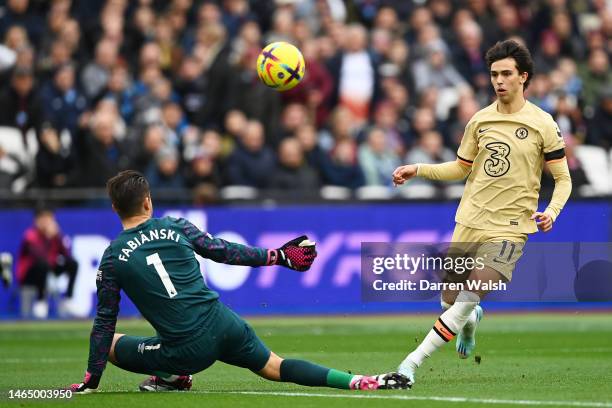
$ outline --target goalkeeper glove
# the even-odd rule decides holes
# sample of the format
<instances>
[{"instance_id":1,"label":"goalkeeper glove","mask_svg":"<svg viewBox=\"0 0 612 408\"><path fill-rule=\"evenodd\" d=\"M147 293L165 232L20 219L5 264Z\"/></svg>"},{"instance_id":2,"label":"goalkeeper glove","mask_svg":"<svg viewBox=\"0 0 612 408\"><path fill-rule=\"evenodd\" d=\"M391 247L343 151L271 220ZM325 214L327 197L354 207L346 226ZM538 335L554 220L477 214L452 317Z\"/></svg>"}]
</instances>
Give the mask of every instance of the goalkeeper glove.
<instances>
[{"instance_id":1,"label":"goalkeeper glove","mask_svg":"<svg viewBox=\"0 0 612 408\"><path fill-rule=\"evenodd\" d=\"M98 387L101 377L100 375L94 375L87 371L84 379L82 383L72 384L69 388L72 392L77 393L90 393L96 391Z\"/></svg>"},{"instance_id":2,"label":"goalkeeper glove","mask_svg":"<svg viewBox=\"0 0 612 408\"><path fill-rule=\"evenodd\" d=\"M268 265L281 265L297 271L305 271L309 269L317 255L314 242L308 240L307 236L303 235L288 242L278 249L269 250L269 256Z\"/></svg>"},{"instance_id":3,"label":"goalkeeper glove","mask_svg":"<svg viewBox=\"0 0 612 408\"><path fill-rule=\"evenodd\" d=\"M0 253L0 279L2 280L4 287L9 287L12 282L12 263L13 259L10 253Z\"/></svg>"}]
</instances>

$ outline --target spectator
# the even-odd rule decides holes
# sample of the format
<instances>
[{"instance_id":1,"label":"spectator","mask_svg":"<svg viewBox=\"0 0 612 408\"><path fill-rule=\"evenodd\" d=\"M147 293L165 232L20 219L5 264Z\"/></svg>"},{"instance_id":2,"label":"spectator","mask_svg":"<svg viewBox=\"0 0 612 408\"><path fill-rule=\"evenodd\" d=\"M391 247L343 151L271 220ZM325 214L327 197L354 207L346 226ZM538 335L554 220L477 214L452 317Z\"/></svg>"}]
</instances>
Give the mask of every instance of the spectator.
<instances>
[{"instance_id":1,"label":"spectator","mask_svg":"<svg viewBox=\"0 0 612 408\"><path fill-rule=\"evenodd\" d=\"M319 139L315 127L309 124L304 124L295 130L295 138L299 141L306 161L310 167L317 171L319 178L323 180L324 183L328 181L324 173L324 167L327 163L328 158L326 153L319 145Z\"/></svg>"},{"instance_id":2,"label":"spectator","mask_svg":"<svg viewBox=\"0 0 612 408\"><path fill-rule=\"evenodd\" d=\"M466 88L467 84L451 63L447 62L447 57L444 50L439 46L432 46L426 58L415 63L413 67L413 76L419 79L416 84L416 90L420 93L429 88L436 88L440 94L436 108L436 116L444 121L448 116L449 110L458 103L461 90Z\"/></svg>"},{"instance_id":3,"label":"spectator","mask_svg":"<svg viewBox=\"0 0 612 408\"><path fill-rule=\"evenodd\" d=\"M399 86L403 86L408 92L414 92L415 87L413 75L412 77L410 64L408 63L410 51L407 44L401 39L397 38L392 41L386 60L380 68L381 75L390 78L394 81L399 81ZM389 98L390 89L383 84L382 87L385 88L386 97Z\"/></svg>"},{"instance_id":4,"label":"spectator","mask_svg":"<svg viewBox=\"0 0 612 408\"><path fill-rule=\"evenodd\" d=\"M421 135L416 146L408 152L403 162L410 163L437 164L440 163L454 161L456 156L452 151L444 146L442 137L440 133L431 129ZM435 185L432 181L420 178L414 180L413 184L430 185Z\"/></svg>"},{"instance_id":5,"label":"spectator","mask_svg":"<svg viewBox=\"0 0 612 408\"><path fill-rule=\"evenodd\" d=\"M28 34L34 44L38 44L44 25L44 20L38 15L29 10L30 3L29 0L8 0L4 9L2 17L0 19L0 35L4 35L10 26L19 26L24 27Z\"/></svg>"},{"instance_id":6,"label":"spectator","mask_svg":"<svg viewBox=\"0 0 612 408\"><path fill-rule=\"evenodd\" d=\"M5 36L5 40L3 44L0 44L0 74L4 75L10 68L14 66L17 60L17 51L28 46L27 34L23 28L16 26L12 28L14 32L18 32L18 38L14 39L9 36L10 32Z\"/></svg>"},{"instance_id":7,"label":"spectator","mask_svg":"<svg viewBox=\"0 0 612 408\"><path fill-rule=\"evenodd\" d=\"M409 45L413 48L416 46L419 35L425 27L432 26L435 24L433 20L433 16L431 10L425 6L421 6L414 9L410 16L408 26L409 28L406 34L406 40ZM419 58L422 56L418 54L420 51L417 47L415 54L415 58Z\"/></svg>"},{"instance_id":8,"label":"spectator","mask_svg":"<svg viewBox=\"0 0 612 408\"><path fill-rule=\"evenodd\" d=\"M608 149L612 148L612 83L610 83L601 91L600 101L592 118L589 123L587 137L587 141L592 144L598 145Z\"/></svg>"},{"instance_id":9,"label":"spectator","mask_svg":"<svg viewBox=\"0 0 612 408\"><path fill-rule=\"evenodd\" d=\"M600 90L612 83L612 72L610 69L608 54L602 49L595 49L590 52L587 64L582 66L580 70L583 86L582 99L586 114L590 116L597 103Z\"/></svg>"},{"instance_id":10,"label":"spectator","mask_svg":"<svg viewBox=\"0 0 612 408\"><path fill-rule=\"evenodd\" d=\"M304 154L300 143L295 137L290 137L280 141L278 156L278 163L270 178L270 189L288 190L308 194L318 190L320 186L320 181L315 170L310 167L304 158Z\"/></svg>"},{"instance_id":11,"label":"spectator","mask_svg":"<svg viewBox=\"0 0 612 408\"><path fill-rule=\"evenodd\" d=\"M79 62L81 62L90 57L90 50L85 48L81 40L81 29L79 23L74 19L69 19L64 24L60 32L60 35L57 41L67 46L69 58ZM94 49L93 45L91 49Z\"/></svg>"},{"instance_id":12,"label":"spectator","mask_svg":"<svg viewBox=\"0 0 612 408\"><path fill-rule=\"evenodd\" d=\"M262 123L252 120L247 123L238 145L228 159L227 164L227 182L231 185L239 185L250 186L258 188L264 188L268 187L270 177L274 171L275 161L273 150L264 144L264 133Z\"/></svg>"},{"instance_id":13,"label":"spectator","mask_svg":"<svg viewBox=\"0 0 612 408\"><path fill-rule=\"evenodd\" d=\"M577 99L578 99L580 94L582 90L582 79L578 76L577 71L577 66L575 61L571 59L567 58L562 58L559 62L558 68L560 72L563 76L562 83L563 81L562 89L565 93L571 95Z\"/></svg>"},{"instance_id":14,"label":"spectator","mask_svg":"<svg viewBox=\"0 0 612 408\"><path fill-rule=\"evenodd\" d=\"M577 105L577 99L571 95L567 94L562 91L557 91L556 94L557 99L555 109L552 115L560 130L562 135L566 135L571 134L576 136L580 135L580 139L584 141L585 133L585 128L580 111Z\"/></svg>"},{"instance_id":15,"label":"spectator","mask_svg":"<svg viewBox=\"0 0 612 408\"><path fill-rule=\"evenodd\" d=\"M433 111L429 108L421 108L416 110L413 116L411 134L410 140L415 141L421 138L422 135L428 131L437 129L437 125L435 116Z\"/></svg>"},{"instance_id":16,"label":"spectator","mask_svg":"<svg viewBox=\"0 0 612 408\"><path fill-rule=\"evenodd\" d=\"M165 146L156 154L154 166L150 167L146 174L152 189L179 189L185 186L184 180L179 171L179 156L177 150L173 147Z\"/></svg>"},{"instance_id":17,"label":"spectator","mask_svg":"<svg viewBox=\"0 0 612 408\"><path fill-rule=\"evenodd\" d=\"M92 117L90 125L89 131L79 137L82 141L79 144L79 149L77 153L79 158L79 166L74 176L76 185L87 187L104 187L108 179L122 170L128 167L128 158L126 154L124 144L116 140L115 135L115 126L116 116L109 112L98 112Z\"/></svg>"},{"instance_id":18,"label":"spectator","mask_svg":"<svg viewBox=\"0 0 612 408\"><path fill-rule=\"evenodd\" d=\"M558 39L560 43L560 53L565 57L576 59L581 59L585 57L584 48L584 43L575 33L572 20L567 10L558 10L552 15L551 30Z\"/></svg>"},{"instance_id":19,"label":"spectator","mask_svg":"<svg viewBox=\"0 0 612 408\"><path fill-rule=\"evenodd\" d=\"M46 85L41 92L41 101L43 106L45 119L51 123L56 129L60 130L67 129L72 134L74 134L78 125L79 118L87 107L87 103L86 99L77 88L75 82L75 67L71 64L66 64L59 67L54 75L53 82Z\"/></svg>"},{"instance_id":20,"label":"spectator","mask_svg":"<svg viewBox=\"0 0 612 408\"><path fill-rule=\"evenodd\" d=\"M453 61L459 74L469 82L471 86L477 89L485 88L489 86L489 77L488 68L484 59L485 51L482 30L478 24L471 20L463 24L458 28L459 46L454 48L453 55Z\"/></svg>"},{"instance_id":21,"label":"spectator","mask_svg":"<svg viewBox=\"0 0 612 408\"><path fill-rule=\"evenodd\" d=\"M549 76L541 75L534 77L526 94L529 100L548 113L552 113L554 110L554 100L552 94L552 84Z\"/></svg>"},{"instance_id":22,"label":"spectator","mask_svg":"<svg viewBox=\"0 0 612 408\"><path fill-rule=\"evenodd\" d=\"M346 187L351 189L355 189L364 185L365 181L362 169L357 159L357 145L354 139L339 139L335 146L329 153L329 158L323 162L322 169L323 179L324 183L330 185Z\"/></svg>"},{"instance_id":23,"label":"spectator","mask_svg":"<svg viewBox=\"0 0 612 408\"><path fill-rule=\"evenodd\" d=\"M145 42L153 41L155 37L155 19L156 17L154 12L148 5L140 5L134 12L131 19L126 26L126 38L125 45L127 49L134 50L140 50ZM132 57L128 55L127 57L133 66L135 62Z\"/></svg>"},{"instance_id":24,"label":"spectator","mask_svg":"<svg viewBox=\"0 0 612 408\"><path fill-rule=\"evenodd\" d=\"M142 137L137 137L135 145L131 150L131 162L133 167L144 173L149 172L149 168L154 166L155 158L163 148L170 145L164 127L159 124L153 124L146 127L143 133Z\"/></svg>"},{"instance_id":25,"label":"spectator","mask_svg":"<svg viewBox=\"0 0 612 408\"><path fill-rule=\"evenodd\" d=\"M480 110L480 106L476 100L472 97L468 97L463 99L459 105L457 106L456 117L451 123L449 127L449 136L450 138L446 144L451 147L453 151L457 151L464 133L466 126L475 113Z\"/></svg>"},{"instance_id":26,"label":"spectator","mask_svg":"<svg viewBox=\"0 0 612 408\"><path fill-rule=\"evenodd\" d=\"M107 86L113 66L117 63L118 51L116 44L109 40L102 40L97 44L95 54L95 59L85 66L81 74L81 80L82 88L86 97L90 100L97 96Z\"/></svg>"},{"instance_id":27,"label":"spectator","mask_svg":"<svg viewBox=\"0 0 612 408\"><path fill-rule=\"evenodd\" d=\"M44 35L40 44L40 49L45 53L49 53L49 51L53 42L58 39L63 28L66 23L70 18L69 11L69 7L63 7L61 2L53 2L47 15L47 23L44 31Z\"/></svg>"},{"instance_id":28,"label":"spectator","mask_svg":"<svg viewBox=\"0 0 612 408\"><path fill-rule=\"evenodd\" d=\"M0 145L0 190L11 190L15 191L17 188L14 183L19 178L27 173L27 167L20 157L12 153L5 152Z\"/></svg>"},{"instance_id":29,"label":"spectator","mask_svg":"<svg viewBox=\"0 0 612 408\"><path fill-rule=\"evenodd\" d=\"M387 30L395 36L401 34L401 26L399 17L397 12L394 7L386 6L382 5L377 11L374 22L374 27L377 28Z\"/></svg>"},{"instance_id":30,"label":"spectator","mask_svg":"<svg viewBox=\"0 0 612 408\"><path fill-rule=\"evenodd\" d=\"M322 148L327 151L331 150L334 145L335 145L336 141L345 138L354 138L356 134L355 123L353 120L353 116L349 109L339 106L331 113L330 120L329 130L322 131L320 135L320 143Z\"/></svg>"},{"instance_id":31,"label":"spectator","mask_svg":"<svg viewBox=\"0 0 612 408\"><path fill-rule=\"evenodd\" d=\"M52 81L54 74L59 67L66 64L69 64L71 60L71 51L68 45L59 39L51 43L48 51L43 52L38 59L38 69L40 72L40 79L42 83Z\"/></svg>"},{"instance_id":32,"label":"spectator","mask_svg":"<svg viewBox=\"0 0 612 408\"><path fill-rule=\"evenodd\" d=\"M192 56L185 56L180 65L177 73L174 78L174 89L179 95L182 107L189 121L193 124L197 114L202 108L205 100L206 84L206 77L202 74L204 67L202 63L196 58Z\"/></svg>"},{"instance_id":33,"label":"spectator","mask_svg":"<svg viewBox=\"0 0 612 408\"><path fill-rule=\"evenodd\" d=\"M391 186L391 176L394 170L399 166L400 162L399 156L392 150L387 148L385 142L385 135L383 131L374 127L368 132L366 142L359 147L358 159L365 177L365 185Z\"/></svg>"},{"instance_id":34,"label":"spectator","mask_svg":"<svg viewBox=\"0 0 612 408\"><path fill-rule=\"evenodd\" d=\"M222 181L221 177L221 173L213 157L203 150L198 153L190 163L187 172L186 181L186 185L191 188L197 188L203 185L213 186L215 190L220 186Z\"/></svg>"},{"instance_id":35,"label":"spectator","mask_svg":"<svg viewBox=\"0 0 612 408\"><path fill-rule=\"evenodd\" d=\"M265 37L265 43L267 44L278 41L293 42L293 37L292 32L295 24L294 15L291 9L285 8L277 8L272 17L273 24L271 29Z\"/></svg>"},{"instance_id":36,"label":"spectator","mask_svg":"<svg viewBox=\"0 0 612 408\"><path fill-rule=\"evenodd\" d=\"M131 80L126 66L122 64L117 64L111 68L109 78L106 85L106 89L102 91L103 98L112 99L115 103L121 116L126 123L131 124L135 110L133 90L131 86Z\"/></svg>"},{"instance_id":37,"label":"spectator","mask_svg":"<svg viewBox=\"0 0 612 408\"><path fill-rule=\"evenodd\" d=\"M70 145L61 141L57 130L49 125L43 127L40 136L40 146L36 158L36 163L37 185L44 188L57 188L65 186L68 181L68 177L72 170L74 165L73 157Z\"/></svg>"},{"instance_id":38,"label":"spectator","mask_svg":"<svg viewBox=\"0 0 612 408\"><path fill-rule=\"evenodd\" d=\"M277 146L280 137L278 124L280 120L282 106L279 93L263 84L259 79L256 70L256 60L260 50L258 47L245 50L243 54L238 56L237 66L230 70L229 77L220 80L227 80L227 87L223 86L218 90L226 96L214 101L220 114L225 115L225 110L238 110L243 112L248 118L259 121L265 125L266 143L271 146ZM216 122L209 122L209 126L216 125Z\"/></svg>"},{"instance_id":39,"label":"spectator","mask_svg":"<svg viewBox=\"0 0 612 408\"><path fill-rule=\"evenodd\" d=\"M301 50L307 63L308 74L297 87L282 94L285 103L300 103L307 107L311 122L315 123L317 127L321 127L325 122L329 115L329 103L334 84L331 76L324 64L319 60L317 43L312 39L304 43Z\"/></svg>"},{"instance_id":40,"label":"spectator","mask_svg":"<svg viewBox=\"0 0 612 408\"><path fill-rule=\"evenodd\" d=\"M453 11L453 5L450 0L430 0L428 7L429 7L432 12L433 18L436 25L446 28L451 26L452 17ZM448 32L442 36L447 39L452 37L452 33Z\"/></svg>"},{"instance_id":41,"label":"spectator","mask_svg":"<svg viewBox=\"0 0 612 408\"><path fill-rule=\"evenodd\" d=\"M386 141L386 146L394 151L399 155L403 154L406 149L405 142L408 136L408 128L399 128L402 123L399 118L399 113L395 105L389 101L382 101L376 108L374 116L374 126L381 130L385 133Z\"/></svg>"},{"instance_id":42,"label":"spectator","mask_svg":"<svg viewBox=\"0 0 612 408\"><path fill-rule=\"evenodd\" d=\"M561 44L557 35L552 31L549 30L542 33L541 45L540 49L536 54L534 60L534 66L537 70L537 74L548 74L558 66L561 55Z\"/></svg>"},{"instance_id":43,"label":"spectator","mask_svg":"<svg viewBox=\"0 0 612 408\"><path fill-rule=\"evenodd\" d=\"M10 50L16 51L29 45L30 41L28 34L24 27L20 25L13 25L8 28L3 35L4 35L4 45Z\"/></svg>"},{"instance_id":44,"label":"spectator","mask_svg":"<svg viewBox=\"0 0 612 408\"><path fill-rule=\"evenodd\" d=\"M183 134L191 127L185 117L181 107L177 102L171 101L167 101L162 105L161 116L162 121L168 131L172 133L171 139L177 144L181 142Z\"/></svg>"},{"instance_id":45,"label":"spectator","mask_svg":"<svg viewBox=\"0 0 612 408\"><path fill-rule=\"evenodd\" d=\"M495 20L497 24L497 30L494 42L501 41L514 36L519 37L524 41L528 39L525 31L521 27L520 17L517 9L515 6L508 3L503 3L495 9Z\"/></svg>"},{"instance_id":46,"label":"spectator","mask_svg":"<svg viewBox=\"0 0 612 408\"><path fill-rule=\"evenodd\" d=\"M233 0L223 2L222 19L223 23L227 28L229 37L232 38L237 34L239 27L246 21L255 17L250 11L248 0Z\"/></svg>"},{"instance_id":47,"label":"spectator","mask_svg":"<svg viewBox=\"0 0 612 408\"><path fill-rule=\"evenodd\" d=\"M194 124L201 127L214 126L220 127L223 123L223 119L228 106L228 94L227 89L230 83L232 76L232 70L229 64L229 56L230 50L227 41L227 36L226 29L220 24L201 26L198 32L197 41L193 51L193 55L201 60L204 68L203 73L206 79L205 96L200 110L194 118Z\"/></svg>"},{"instance_id":48,"label":"spectator","mask_svg":"<svg viewBox=\"0 0 612 408\"><path fill-rule=\"evenodd\" d=\"M298 129L310 123L309 120L307 109L304 105L297 103L291 103L286 105L282 113L279 134L273 139L268 139L267 142L271 147L277 147L284 138L294 136Z\"/></svg>"},{"instance_id":49,"label":"spectator","mask_svg":"<svg viewBox=\"0 0 612 408\"><path fill-rule=\"evenodd\" d=\"M227 152L223 152L223 141L220 134L215 129L206 129L202 134L195 137L193 141L188 145L184 145L183 156L184 160L189 163L197 158L209 160L212 166L209 173L215 180L217 186L222 184L221 176L224 172ZM188 168L187 174L191 173Z\"/></svg>"},{"instance_id":50,"label":"spectator","mask_svg":"<svg viewBox=\"0 0 612 408\"><path fill-rule=\"evenodd\" d=\"M248 120L245 114L239 110L231 110L225 115L224 132L222 133L221 146L221 151L220 155L225 158L226 158L232 153L246 128Z\"/></svg>"},{"instance_id":51,"label":"spectator","mask_svg":"<svg viewBox=\"0 0 612 408\"><path fill-rule=\"evenodd\" d=\"M165 73L170 74L176 70L182 56L182 51L178 46L176 42L175 34L170 18L158 18L155 29L155 36L157 44L159 45L161 54L160 65L162 69ZM177 14L170 14L175 16Z\"/></svg>"},{"instance_id":52,"label":"spectator","mask_svg":"<svg viewBox=\"0 0 612 408\"><path fill-rule=\"evenodd\" d=\"M333 105L338 104L346 108L352 113L356 125L363 125L369 117L370 109L376 102L378 95L377 89L379 80L376 64L372 55L368 50L368 33L364 27L356 23L347 27L344 33L344 46L342 51L335 56L333 60L329 62L330 72L334 79L335 88L331 100Z\"/></svg>"},{"instance_id":53,"label":"spectator","mask_svg":"<svg viewBox=\"0 0 612 408\"><path fill-rule=\"evenodd\" d=\"M65 297L66 301L72 297L75 282L78 268L78 264L73 258L58 225L53 212L47 209L38 209L35 214L33 226L25 231L20 247L16 268L18 281L22 291L21 302L21 317L26 318L32 316L43 320L48 315L47 290L47 277L50 272L56 276L67 274L69 279ZM36 301L32 304L31 291L35 291L34 297ZM60 307L68 306L64 303Z\"/></svg>"},{"instance_id":54,"label":"spectator","mask_svg":"<svg viewBox=\"0 0 612 408\"><path fill-rule=\"evenodd\" d=\"M24 135L28 130L33 129L39 132L43 119L43 109L34 89L34 79L32 69L24 67L16 67L12 75L10 85L0 93L0 105L2 108L0 111L0 126L7 126L20 129Z\"/></svg>"}]
</instances>

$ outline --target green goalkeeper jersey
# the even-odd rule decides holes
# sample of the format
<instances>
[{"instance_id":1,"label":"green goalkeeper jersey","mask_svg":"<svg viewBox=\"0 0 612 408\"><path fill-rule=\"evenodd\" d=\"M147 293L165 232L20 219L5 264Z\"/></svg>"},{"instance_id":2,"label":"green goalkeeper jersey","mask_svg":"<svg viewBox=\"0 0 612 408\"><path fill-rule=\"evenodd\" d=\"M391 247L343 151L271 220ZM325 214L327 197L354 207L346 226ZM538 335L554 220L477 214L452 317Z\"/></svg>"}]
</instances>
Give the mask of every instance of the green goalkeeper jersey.
<instances>
[{"instance_id":1,"label":"green goalkeeper jersey","mask_svg":"<svg viewBox=\"0 0 612 408\"><path fill-rule=\"evenodd\" d=\"M162 341L170 343L179 343L190 339L206 330L206 324L211 305L217 301L218 294L207 286L203 279L195 253L217 262L239 265L260 266L269 263L268 250L224 241L200 230L186 219L164 218L152 218L133 228L125 230L109 245L102 258L96 279L98 299L97 312L90 340L89 372L96 374L103 372L107 360L119 310L120 290L124 291L136 306L144 318L154 327Z\"/></svg>"}]
</instances>

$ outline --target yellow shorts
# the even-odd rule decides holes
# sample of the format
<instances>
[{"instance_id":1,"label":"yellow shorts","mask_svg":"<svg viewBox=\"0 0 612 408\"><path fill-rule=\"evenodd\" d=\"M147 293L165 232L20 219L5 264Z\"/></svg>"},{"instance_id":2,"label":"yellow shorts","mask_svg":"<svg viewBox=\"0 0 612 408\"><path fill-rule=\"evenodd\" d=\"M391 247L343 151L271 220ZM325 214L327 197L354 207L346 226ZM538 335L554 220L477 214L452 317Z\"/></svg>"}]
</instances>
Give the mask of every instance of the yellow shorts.
<instances>
[{"instance_id":1,"label":"yellow shorts","mask_svg":"<svg viewBox=\"0 0 612 408\"><path fill-rule=\"evenodd\" d=\"M517 262L522 255L524 246L528 238L527 234L508 231L495 231L471 228L460 224L456 224L451 241L451 248L462 253L469 254L476 259L481 258L483 264L499 272L507 281L511 280L513 271Z\"/></svg>"}]
</instances>

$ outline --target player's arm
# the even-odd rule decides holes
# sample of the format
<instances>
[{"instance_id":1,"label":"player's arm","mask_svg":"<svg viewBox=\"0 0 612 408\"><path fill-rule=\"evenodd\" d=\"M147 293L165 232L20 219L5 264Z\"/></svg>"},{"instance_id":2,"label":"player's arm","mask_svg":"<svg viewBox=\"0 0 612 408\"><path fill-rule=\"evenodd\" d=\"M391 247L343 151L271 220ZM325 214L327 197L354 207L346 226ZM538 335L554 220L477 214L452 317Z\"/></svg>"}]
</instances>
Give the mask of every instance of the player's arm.
<instances>
[{"instance_id":1,"label":"player's arm","mask_svg":"<svg viewBox=\"0 0 612 408\"><path fill-rule=\"evenodd\" d=\"M116 323L119 310L120 294L120 288L115 276L110 255L110 246L104 255L96 277L97 295L97 308L96 315L90 337L90 344L88 366L83 382L76 384L72 384L71 389L74 392L90 392L96 390L99 384L100 379L107 363L115 330Z\"/></svg>"},{"instance_id":2,"label":"player's arm","mask_svg":"<svg viewBox=\"0 0 612 408\"><path fill-rule=\"evenodd\" d=\"M459 158L455 161L436 164L416 164L401 166L396 169L393 174L393 180L396 185L400 185L411 178L418 176L431 180L450 181L462 180L467 177L471 170L471 164Z\"/></svg>"},{"instance_id":3,"label":"player's arm","mask_svg":"<svg viewBox=\"0 0 612 408\"><path fill-rule=\"evenodd\" d=\"M554 222L557 218L571 194L572 184L567 162L565 156L564 147L555 151L545 154L546 163L550 171L555 183L553 194L550 202L544 212L535 212L531 219L536 219L538 228L543 232L547 232L551 229Z\"/></svg>"},{"instance_id":4,"label":"player's arm","mask_svg":"<svg viewBox=\"0 0 612 408\"><path fill-rule=\"evenodd\" d=\"M456 181L465 179L471 171L473 162L478 150L476 137L474 133L476 125L474 122L469 122L466 126L458 152L456 161L434 164L411 164L398 167L393 174L393 181L395 185L400 185L411 178L418 176L431 180L440 181Z\"/></svg>"},{"instance_id":5,"label":"player's arm","mask_svg":"<svg viewBox=\"0 0 612 408\"><path fill-rule=\"evenodd\" d=\"M315 244L308 241L306 236L299 237L288 242L278 249L268 249L250 246L227 241L213 236L202 231L185 219L177 219L178 223L186 237L192 244L195 252L203 257L217 262L235 265L260 266L269 265L281 265L299 271L304 271L309 269L316 256Z\"/></svg>"}]
</instances>

